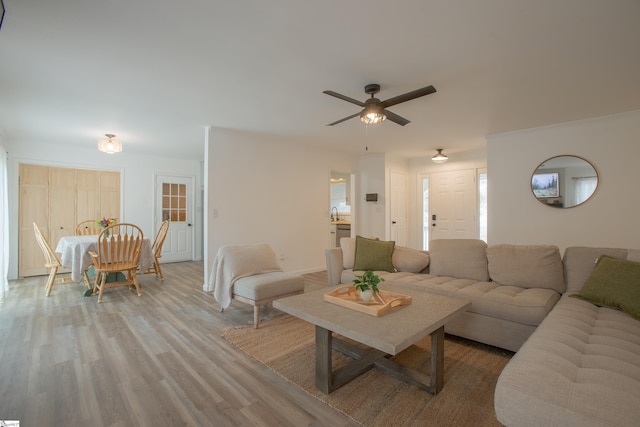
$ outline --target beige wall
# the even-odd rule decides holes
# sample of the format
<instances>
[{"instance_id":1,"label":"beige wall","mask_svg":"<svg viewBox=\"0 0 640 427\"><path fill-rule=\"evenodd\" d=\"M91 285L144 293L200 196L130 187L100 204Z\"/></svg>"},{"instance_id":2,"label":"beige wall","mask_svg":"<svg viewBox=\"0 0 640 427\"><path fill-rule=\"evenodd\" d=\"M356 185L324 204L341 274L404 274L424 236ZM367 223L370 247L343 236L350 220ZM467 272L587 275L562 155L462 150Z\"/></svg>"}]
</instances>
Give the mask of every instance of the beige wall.
<instances>
[{"instance_id":1,"label":"beige wall","mask_svg":"<svg viewBox=\"0 0 640 427\"><path fill-rule=\"evenodd\" d=\"M569 246L592 246L640 248L640 170L638 163L640 156L640 110L621 114L490 136L487 140L488 176L488 239L490 244L506 243L523 244L555 244L563 250ZM535 199L530 190L531 173L541 162L550 157L569 154L582 157L594 164L599 176L599 186L594 196L584 204L570 209L560 209L544 206Z\"/></svg>"}]
</instances>

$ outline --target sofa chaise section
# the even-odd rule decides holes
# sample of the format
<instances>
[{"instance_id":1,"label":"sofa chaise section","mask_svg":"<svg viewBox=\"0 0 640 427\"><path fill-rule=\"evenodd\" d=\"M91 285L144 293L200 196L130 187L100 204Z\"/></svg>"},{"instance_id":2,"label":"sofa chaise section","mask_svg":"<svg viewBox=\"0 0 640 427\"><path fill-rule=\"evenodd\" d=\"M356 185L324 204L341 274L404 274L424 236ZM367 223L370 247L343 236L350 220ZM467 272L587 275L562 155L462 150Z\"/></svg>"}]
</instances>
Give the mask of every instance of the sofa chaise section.
<instances>
[{"instance_id":1,"label":"sofa chaise section","mask_svg":"<svg viewBox=\"0 0 640 427\"><path fill-rule=\"evenodd\" d=\"M507 426L640 426L640 321L622 311L597 306L589 302L569 296L580 291L593 270L596 260L603 255L626 259L637 259L637 252L623 249L574 247L566 249L563 261L568 290L541 324L504 369L497 382L495 393L495 409L498 420Z\"/></svg>"}]
</instances>

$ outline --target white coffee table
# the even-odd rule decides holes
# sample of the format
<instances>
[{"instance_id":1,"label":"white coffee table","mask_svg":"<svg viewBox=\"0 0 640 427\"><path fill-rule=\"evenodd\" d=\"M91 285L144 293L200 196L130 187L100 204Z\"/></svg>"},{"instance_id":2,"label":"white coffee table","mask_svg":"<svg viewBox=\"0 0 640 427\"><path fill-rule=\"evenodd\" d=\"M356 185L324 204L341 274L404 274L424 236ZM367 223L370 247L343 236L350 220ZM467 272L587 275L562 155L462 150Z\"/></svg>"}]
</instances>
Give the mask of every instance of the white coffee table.
<instances>
[{"instance_id":1,"label":"white coffee table","mask_svg":"<svg viewBox=\"0 0 640 427\"><path fill-rule=\"evenodd\" d=\"M383 316L378 317L363 313L325 301L324 294L333 288L298 295L275 300L272 305L278 309L316 325L316 387L327 394L331 392L372 368L377 368L397 378L435 394L442 390L443 384L444 350L444 325L449 321L468 309L472 304L465 300L432 294L419 290L385 284L379 288L392 292L412 296L411 304L398 308ZM427 335L431 335L430 376L417 371L400 365L389 359ZM332 349L339 351L354 359L347 365L334 371L332 365ZM371 348L366 350L332 336L334 332Z\"/></svg>"}]
</instances>

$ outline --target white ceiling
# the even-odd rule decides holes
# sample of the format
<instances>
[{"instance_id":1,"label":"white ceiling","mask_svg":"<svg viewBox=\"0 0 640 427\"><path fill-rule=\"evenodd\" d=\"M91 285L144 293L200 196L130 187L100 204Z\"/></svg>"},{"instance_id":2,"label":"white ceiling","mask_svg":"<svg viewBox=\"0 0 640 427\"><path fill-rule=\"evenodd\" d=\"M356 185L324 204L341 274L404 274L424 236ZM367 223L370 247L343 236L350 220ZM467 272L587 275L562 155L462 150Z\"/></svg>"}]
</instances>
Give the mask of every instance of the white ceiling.
<instances>
[{"instance_id":1,"label":"white ceiling","mask_svg":"<svg viewBox=\"0 0 640 427\"><path fill-rule=\"evenodd\" d=\"M325 0L316 2L296 0L135 0L4 0L6 14L0 33L0 127L5 140L93 146L104 133L115 133L123 142L125 151L195 158L201 158L205 125L276 135L297 142L345 150L394 152L409 157L431 155L442 146L447 154L484 147L484 135L640 109L640 0ZM356 118L330 128L326 124L357 112L359 107L321 93L328 89L365 101L364 84L376 82L383 87L378 97L383 100L433 83L438 92L388 109L412 121L405 128L388 121L368 128Z\"/></svg>"}]
</instances>

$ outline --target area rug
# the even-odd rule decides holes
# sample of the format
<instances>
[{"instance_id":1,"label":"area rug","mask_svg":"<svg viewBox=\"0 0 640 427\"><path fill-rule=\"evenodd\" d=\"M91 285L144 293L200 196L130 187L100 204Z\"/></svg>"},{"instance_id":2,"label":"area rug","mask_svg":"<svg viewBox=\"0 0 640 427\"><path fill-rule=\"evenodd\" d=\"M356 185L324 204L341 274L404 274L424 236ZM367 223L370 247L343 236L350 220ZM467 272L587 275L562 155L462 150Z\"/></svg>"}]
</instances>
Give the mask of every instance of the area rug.
<instances>
[{"instance_id":1,"label":"area rug","mask_svg":"<svg viewBox=\"0 0 640 427\"><path fill-rule=\"evenodd\" d=\"M446 335L444 369L444 389L435 397L427 392L402 382L376 369L371 370L330 394L326 395L315 388L315 378L314 325L289 315L283 315L266 322L256 329L251 326L229 329L222 335L226 340L304 390L365 426L501 426L494 414L493 397L497 377L514 353L455 337ZM426 373L429 368L430 338L427 337L394 357L399 363ZM334 369L345 364L349 360L346 356L333 351Z\"/></svg>"}]
</instances>

